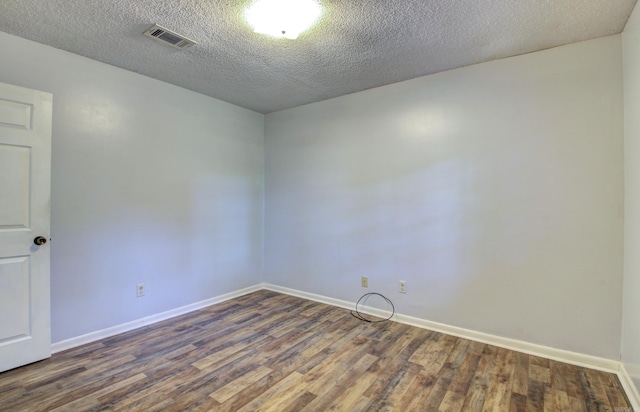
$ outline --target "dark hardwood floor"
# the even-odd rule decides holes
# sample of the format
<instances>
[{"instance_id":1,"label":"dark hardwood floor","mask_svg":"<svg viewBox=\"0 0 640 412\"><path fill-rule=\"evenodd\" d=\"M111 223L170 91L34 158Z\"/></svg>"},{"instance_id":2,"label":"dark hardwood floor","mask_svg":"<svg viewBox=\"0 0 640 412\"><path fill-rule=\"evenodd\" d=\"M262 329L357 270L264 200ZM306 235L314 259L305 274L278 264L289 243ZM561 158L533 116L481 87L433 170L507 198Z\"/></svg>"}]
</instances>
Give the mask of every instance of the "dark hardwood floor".
<instances>
[{"instance_id":1,"label":"dark hardwood floor","mask_svg":"<svg viewBox=\"0 0 640 412\"><path fill-rule=\"evenodd\" d=\"M372 410L404 411L631 411L629 404L616 375L553 361L393 322L374 324L359 322L346 310L269 291L260 291L166 321L56 354L50 359L0 374L0 411L100 411L105 410L160 411L312 411L335 410L350 411Z\"/></svg>"}]
</instances>

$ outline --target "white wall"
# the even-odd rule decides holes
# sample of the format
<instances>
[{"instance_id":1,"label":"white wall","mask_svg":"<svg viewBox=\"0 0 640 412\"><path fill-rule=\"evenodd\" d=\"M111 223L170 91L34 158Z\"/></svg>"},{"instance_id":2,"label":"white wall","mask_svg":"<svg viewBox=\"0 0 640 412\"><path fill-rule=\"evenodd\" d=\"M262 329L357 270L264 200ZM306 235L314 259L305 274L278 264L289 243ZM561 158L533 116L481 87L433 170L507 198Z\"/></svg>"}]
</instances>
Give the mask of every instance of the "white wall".
<instances>
[{"instance_id":1,"label":"white wall","mask_svg":"<svg viewBox=\"0 0 640 412\"><path fill-rule=\"evenodd\" d=\"M50 92L54 95L52 187L52 338L55 342L116 325L240 289L261 282L264 117L260 114L117 68L15 37L0 32L0 81ZM136 283L146 283L146 297L135 298Z\"/></svg>"},{"instance_id":2,"label":"white wall","mask_svg":"<svg viewBox=\"0 0 640 412\"><path fill-rule=\"evenodd\" d=\"M266 115L266 178L265 281L278 285L354 302L364 292L378 291L391 298L399 312L442 323L549 346L617 360L620 352L623 228L623 113L621 37L614 36L464 68ZM397 280L407 280L408 294L397 293ZM360 275L369 276L369 289L360 288Z\"/></svg>"},{"instance_id":3,"label":"white wall","mask_svg":"<svg viewBox=\"0 0 640 412\"><path fill-rule=\"evenodd\" d=\"M640 389L640 7L636 6L623 34L625 125L625 240L623 298L622 360L625 368L634 381L636 388Z\"/></svg>"}]
</instances>

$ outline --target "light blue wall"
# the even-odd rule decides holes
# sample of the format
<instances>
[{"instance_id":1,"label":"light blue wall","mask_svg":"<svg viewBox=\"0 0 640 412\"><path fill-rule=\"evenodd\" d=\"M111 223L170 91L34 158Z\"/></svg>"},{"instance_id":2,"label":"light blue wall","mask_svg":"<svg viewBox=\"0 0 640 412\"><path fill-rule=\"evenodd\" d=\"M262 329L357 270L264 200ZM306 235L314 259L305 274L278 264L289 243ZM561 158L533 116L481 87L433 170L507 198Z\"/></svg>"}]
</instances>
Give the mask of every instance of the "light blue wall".
<instances>
[{"instance_id":1,"label":"light blue wall","mask_svg":"<svg viewBox=\"0 0 640 412\"><path fill-rule=\"evenodd\" d=\"M264 116L202 95L127 71L9 35L0 32L0 81L49 92L54 94L52 177L51 231L52 341L56 342L124 323L203 300L259 283L262 278L262 264ZM136 298L135 287L138 282L146 284L146 297Z\"/></svg>"},{"instance_id":2,"label":"light blue wall","mask_svg":"<svg viewBox=\"0 0 640 412\"><path fill-rule=\"evenodd\" d=\"M266 175L265 280L269 283L354 302L365 292L378 291L389 297L401 313L441 323L586 354L618 360L620 351L623 230L623 109L621 36L613 36L455 70L266 115ZM407 295L397 292L399 279L407 281ZM369 276L369 289L360 288L360 276Z\"/></svg>"},{"instance_id":3,"label":"light blue wall","mask_svg":"<svg viewBox=\"0 0 640 412\"><path fill-rule=\"evenodd\" d=\"M640 391L640 7L636 7L627 24L623 35L624 69L625 117L625 239L623 315L622 344L622 360L625 368L634 381L636 388Z\"/></svg>"}]
</instances>

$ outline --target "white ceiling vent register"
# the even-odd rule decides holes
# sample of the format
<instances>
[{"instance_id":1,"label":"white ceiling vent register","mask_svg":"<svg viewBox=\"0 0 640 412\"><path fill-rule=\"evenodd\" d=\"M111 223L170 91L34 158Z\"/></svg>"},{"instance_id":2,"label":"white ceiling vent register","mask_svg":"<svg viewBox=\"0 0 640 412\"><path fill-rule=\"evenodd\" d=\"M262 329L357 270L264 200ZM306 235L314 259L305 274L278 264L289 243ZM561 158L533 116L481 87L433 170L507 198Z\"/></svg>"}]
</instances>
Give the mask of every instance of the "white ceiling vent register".
<instances>
[{"instance_id":1,"label":"white ceiling vent register","mask_svg":"<svg viewBox=\"0 0 640 412\"><path fill-rule=\"evenodd\" d=\"M143 33L146 36L168 45L175 47L179 49L184 49L198 43L188 38L187 37L170 30L157 24L154 24Z\"/></svg>"}]
</instances>

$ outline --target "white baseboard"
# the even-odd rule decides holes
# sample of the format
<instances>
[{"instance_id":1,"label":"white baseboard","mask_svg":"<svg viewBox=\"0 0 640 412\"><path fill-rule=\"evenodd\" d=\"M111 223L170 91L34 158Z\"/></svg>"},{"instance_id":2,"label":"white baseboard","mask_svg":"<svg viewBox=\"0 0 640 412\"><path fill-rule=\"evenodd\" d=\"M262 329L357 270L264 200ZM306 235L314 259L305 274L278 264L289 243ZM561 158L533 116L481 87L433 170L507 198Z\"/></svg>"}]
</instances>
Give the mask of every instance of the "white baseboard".
<instances>
[{"instance_id":1,"label":"white baseboard","mask_svg":"<svg viewBox=\"0 0 640 412\"><path fill-rule=\"evenodd\" d=\"M627 395L632 406L634 411L640 412L640 394L631 377L625 368L624 364L621 364L618 374L619 379Z\"/></svg>"},{"instance_id":2,"label":"white baseboard","mask_svg":"<svg viewBox=\"0 0 640 412\"><path fill-rule=\"evenodd\" d=\"M56 353L106 338L178 316L238 297L260 290L265 288L263 284L258 284L249 287L188 305L122 324L111 327L62 341L52 343L51 347L52 353Z\"/></svg>"},{"instance_id":3,"label":"white baseboard","mask_svg":"<svg viewBox=\"0 0 640 412\"><path fill-rule=\"evenodd\" d=\"M484 333L396 313L392 319L397 322L463 338L562 362L618 374L623 385L635 409L639 411L638 402L638 393L629 376L618 361L573 352ZM161 313L66 340L53 343L51 348L53 353L59 352L168 319L197 310L260 290L265 289L347 309L354 309L355 303L265 283L261 283L249 287ZM380 317L388 317L392 312L364 306L359 308L360 312Z\"/></svg>"},{"instance_id":4,"label":"white baseboard","mask_svg":"<svg viewBox=\"0 0 640 412\"><path fill-rule=\"evenodd\" d=\"M607 359L531 343L484 333L430 321L414 317L396 313L392 319L397 322L467 339L550 359L578 366L614 373L618 373L620 369L620 362L615 360ZM331 305L348 309L354 309L356 302L350 302L269 284L264 284L265 289ZM371 315L385 318L390 316L391 312L370 307L361 306L358 311Z\"/></svg>"}]
</instances>

